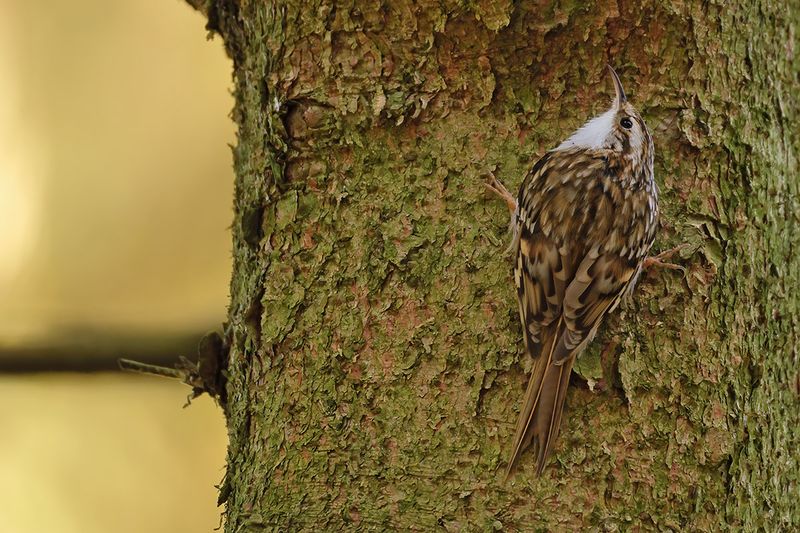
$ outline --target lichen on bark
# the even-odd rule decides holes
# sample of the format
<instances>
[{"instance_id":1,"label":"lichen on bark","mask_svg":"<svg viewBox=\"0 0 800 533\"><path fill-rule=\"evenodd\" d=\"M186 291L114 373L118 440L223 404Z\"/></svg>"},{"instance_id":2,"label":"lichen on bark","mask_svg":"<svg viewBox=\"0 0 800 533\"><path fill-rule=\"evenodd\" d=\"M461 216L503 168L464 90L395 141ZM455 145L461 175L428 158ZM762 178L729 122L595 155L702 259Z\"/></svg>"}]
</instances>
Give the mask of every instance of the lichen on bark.
<instances>
[{"instance_id":1,"label":"lichen on bark","mask_svg":"<svg viewBox=\"0 0 800 533\"><path fill-rule=\"evenodd\" d=\"M800 528L797 449L800 445L798 373L798 196L797 7L760 2L730 3L648 1L638 4L561 2L261 1L208 0L200 6L233 57L238 141L234 151L236 179L227 410L230 439L225 487L227 531L292 530L603 530L780 531ZM584 377L601 380L594 392L574 378L554 459L542 478L535 478L527 456L513 480L502 484L502 470L526 377L508 256L505 206L485 194L481 177L491 170L511 188L518 186L528 166L610 99L603 69L612 62L655 135L663 217L657 249L688 242L681 260L687 272L650 272L627 307L605 325L583 365Z\"/></svg>"}]
</instances>

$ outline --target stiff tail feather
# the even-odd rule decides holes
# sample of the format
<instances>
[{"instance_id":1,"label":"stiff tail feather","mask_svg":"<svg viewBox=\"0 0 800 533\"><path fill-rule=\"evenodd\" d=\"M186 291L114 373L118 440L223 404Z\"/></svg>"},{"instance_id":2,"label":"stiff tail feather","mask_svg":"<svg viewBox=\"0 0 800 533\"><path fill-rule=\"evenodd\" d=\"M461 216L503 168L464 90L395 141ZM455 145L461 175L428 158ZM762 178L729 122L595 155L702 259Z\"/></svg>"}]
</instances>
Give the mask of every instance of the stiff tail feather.
<instances>
[{"instance_id":1,"label":"stiff tail feather","mask_svg":"<svg viewBox=\"0 0 800 533\"><path fill-rule=\"evenodd\" d=\"M510 476L523 451L535 440L536 444L537 459L536 474L541 475L551 448L558 435L561 416L575 355L573 352L562 364L553 364L553 353L556 341L562 333L562 320L561 317L555 327L546 330L541 352L535 359L517 425L512 452L506 472L506 479Z\"/></svg>"}]
</instances>

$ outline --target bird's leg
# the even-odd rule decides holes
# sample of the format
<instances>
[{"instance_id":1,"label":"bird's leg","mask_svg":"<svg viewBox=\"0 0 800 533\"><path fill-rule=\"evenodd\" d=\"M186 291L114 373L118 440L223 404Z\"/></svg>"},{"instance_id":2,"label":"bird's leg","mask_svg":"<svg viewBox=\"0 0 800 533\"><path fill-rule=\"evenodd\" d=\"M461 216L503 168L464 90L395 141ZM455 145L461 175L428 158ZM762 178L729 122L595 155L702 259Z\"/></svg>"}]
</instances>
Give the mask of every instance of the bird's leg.
<instances>
[{"instance_id":1,"label":"bird's leg","mask_svg":"<svg viewBox=\"0 0 800 533\"><path fill-rule=\"evenodd\" d=\"M688 243L684 243L675 247L660 253L658 255L645 258L643 262L643 268L648 269L654 267L685 271L685 268L677 264L666 262L663 260L670 258L681 250L689 245Z\"/></svg>"},{"instance_id":2,"label":"bird's leg","mask_svg":"<svg viewBox=\"0 0 800 533\"><path fill-rule=\"evenodd\" d=\"M499 180L495 177L493 173L489 172L485 187L499 196L505 201L511 213L515 212L517 207L517 203L516 199Z\"/></svg>"}]
</instances>

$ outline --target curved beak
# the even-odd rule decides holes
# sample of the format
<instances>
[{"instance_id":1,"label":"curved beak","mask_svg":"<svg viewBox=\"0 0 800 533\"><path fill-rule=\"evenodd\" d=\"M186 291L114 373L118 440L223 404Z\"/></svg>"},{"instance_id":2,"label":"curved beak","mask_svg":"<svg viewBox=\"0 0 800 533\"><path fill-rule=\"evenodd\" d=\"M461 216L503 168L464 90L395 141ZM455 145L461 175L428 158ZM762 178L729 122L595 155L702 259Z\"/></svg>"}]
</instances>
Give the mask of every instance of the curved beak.
<instances>
[{"instance_id":1,"label":"curved beak","mask_svg":"<svg viewBox=\"0 0 800 533\"><path fill-rule=\"evenodd\" d=\"M615 90L616 95L615 104L616 107L620 107L623 103L627 101L625 93L620 80L617 74L613 68L609 65L607 65L613 79Z\"/></svg>"}]
</instances>

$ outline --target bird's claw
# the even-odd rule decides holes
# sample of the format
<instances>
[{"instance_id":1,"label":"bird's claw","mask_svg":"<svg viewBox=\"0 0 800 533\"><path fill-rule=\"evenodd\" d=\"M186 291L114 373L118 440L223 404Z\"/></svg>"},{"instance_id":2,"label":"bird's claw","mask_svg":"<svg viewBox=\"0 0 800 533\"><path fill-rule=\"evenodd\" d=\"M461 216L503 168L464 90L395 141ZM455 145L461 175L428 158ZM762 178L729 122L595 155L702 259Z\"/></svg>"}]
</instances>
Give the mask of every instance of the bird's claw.
<instances>
[{"instance_id":1,"label":"bird's claw","mask_svg":"<svg viewBox=\"0 0 800 533\"><path fill-rule=\"evenodd\" d=\"M664 261L664 259L668 259L683 249L689 246L689 243L684 243L663 252L662 252L655 256L645 258L643 262L643 268L648 269L656 267L674 270L679 270L685 273L685 268L680 265Z\"/></svg>"},{"instance_id":2,"label":"bird's claw","mask_svg":"<svg viewBox=\"0 0 800 533\"><path fill-rule=\"evenodd\" d=\"M517 207L517 203L516 199L499 180L495 177L493 173L489 172L485 186L488 189L502 198L507 205L511 213L515 212Z\"/></svg>"}]
</instances>

